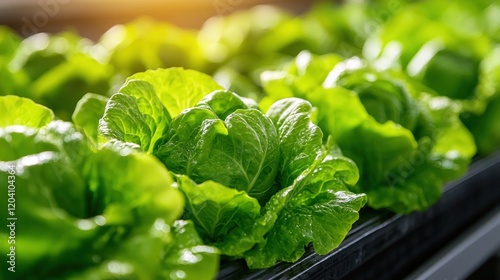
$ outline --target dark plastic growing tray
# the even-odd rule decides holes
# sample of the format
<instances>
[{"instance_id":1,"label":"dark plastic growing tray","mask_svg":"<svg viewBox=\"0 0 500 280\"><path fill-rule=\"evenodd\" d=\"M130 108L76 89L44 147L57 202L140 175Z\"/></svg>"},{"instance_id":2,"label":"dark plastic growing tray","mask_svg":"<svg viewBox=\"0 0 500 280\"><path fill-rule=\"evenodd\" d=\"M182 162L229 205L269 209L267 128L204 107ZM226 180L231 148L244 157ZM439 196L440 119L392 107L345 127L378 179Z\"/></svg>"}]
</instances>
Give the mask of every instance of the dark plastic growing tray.
<instances>
[{"instance_id":1,"label":"dark plastic growing tray","mask_svg":"<svg viewBox=\"0 0 500 280\"><path fill-rule=\"evenodd\" d=\"M500 203L500 151L493 155L479 160L472 164L467 174L459 180L448 184L445 188L442 198L432 207L424 212L419 212L408 215L396 215L388 212L365 209L361 211L361 217L341 245L329 254L322 256L315 254L312 247L308 247L304 256L298 261L294 263L280 263L270 269L256 270L249 270L244 261L230 262L223 262L217 279L359 279L400 279L412 271L448 241L477 220L483 215Z\"/></svg>"}]
</instances>

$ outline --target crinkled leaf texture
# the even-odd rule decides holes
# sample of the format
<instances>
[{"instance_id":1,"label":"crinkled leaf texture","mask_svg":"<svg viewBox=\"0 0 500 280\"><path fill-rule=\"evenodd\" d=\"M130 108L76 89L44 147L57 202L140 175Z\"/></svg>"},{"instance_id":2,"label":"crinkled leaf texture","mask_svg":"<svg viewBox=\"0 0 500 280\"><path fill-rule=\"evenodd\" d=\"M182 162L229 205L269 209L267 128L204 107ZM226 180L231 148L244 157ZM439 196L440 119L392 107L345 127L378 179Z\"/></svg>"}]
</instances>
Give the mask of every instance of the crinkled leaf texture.
<instances>
[{"instance_id":1,"label":"crinkled leaf texture","mask_svg":"<svg viewBox=\"0 0 500 280\"><path fill-rule=\"evenodd\" d=\"M350 229L352 225L359 217L358 212L366 202L366 195L353 193L348 190L347 183L355 183L357 179L357 171L353 162L342 157L328 156L322 161L318 161L295 180L293 185L277 193L266 205L264 212L255 225L255 232L265 232L263 241L259 242L253 249L245 253L245 258L250 268L262 268L272 266L279 260L292 262L297 260L303 255L305 246L312 243L317 254L325 254L338 247ZM351 174L346 178L345 174Z\"/></svg>"},{"instance_id":2,"label":"crinkled leaf texture","mask_svg":"<svg viewBox=\"0 0 500 280\"><path fill-rule=\"evenodd\" d=\"M313 108L309 102L298 98L287 98L276 102L270 107L266 114L275 124L278 129L280 140L280 182L282 187L289 187L293 182L303 171L309 167L320 154L321 151L323 134L320 128L316 125L312 123L310 119L313 112Z\"/></svg>"},{"instance_id":3,"label":"crinkled leaf texture","mask_svg":"<svg viewBox=\"0 0 500 280\"><path fill-rule=\"evenodd\" d=\"M263 214L256 222L253 229L257 236L263 235L263 240L259 241L255 247L244 255L247 263L251 268L260 268L272 266L279 260L286 261L295 261L303 255L305 246L312 243L317 253L326 254L338 246L359 216L358 212L366 202L366 196L362 194L354 194L349 189L359 180L359 172L353 161L342 156L330 140L323 146L321 140L323 136L321 130L311 122L312 105L304 100L296 98L287 98L274 103L267 113L276 124L280 135L280 142L283 156L280 165L281 174L280 183L286 187L272 197L263 210Z\"/></svg>"},{"instance_id":4,"label":"crinkled leaf texture","mask_svg":"<svg viewBox=\"0 0 500 280\"><path fill-rule=\"evenodd\" d=\"M215 90L222 88L207 75L191 70L185 70L181 68L151 70L136 74L128 78L126 83L117 93L112 96L108 102L103 116L99 122L99 134L102 138L101 142L112 140L134 143L144 151L151 153L155 142L164 135L170 124L171 118L177 116L183 110L194 106L206 95Z\"/></svg>"},{"instance_id":5,"label":"crinkled leaf texture","mask_svg":"<svg viewBox=\"0 0 500 280\"><path fill-rule=\"evenodd\" d=\"M173 119L170 130L156 144L153 153L164 162L167 167L174 172L187 175L196 182L200 183L211 180L234 189L243 190L249 195L258 199L261 203L265 203L276 190L274 182L279 162L279 141L275 126L270 119L257 109L249 109L243 100L233 93L225 91L216 91L206 97L195 107L183 111L180 115Z\"/></svg>"},{"instance_id":6,"label":"crinkled leaf texture","mask_svg":"<svg viewBox=\"0 0 500 280\"><path fill-rule=\"evenodd\" d=\"M193 220L196 227L197 231L207 244L213 245L220 249L222 254L232 256L238 256L249 250L256 242L258 237L254 236L252 229L254 222L260 215L261 208L257 200L249 196L246 192L233 189L212 181L206 181L198 185L186 176L179 176L178 181L180 190L184 193L186 202L184 218Z\"/></svg>"},{"instance_id":7,"label":"crinkled leaf texture","mask_svg":"<svg viewBox=\"0 0 500 280\"><path fill-rule=\"evenodd\" d=\"M144 81L138 80L130 80L120 89L119 93L113 95L107 102L103 117L99 120L99 132L105 140L115 139L124 142L128 142L136 144L144 151L151 152L153 146L156 141L164 132L169 125L171 118L167 111L160 101L152 85Z\"/></svg>"},{"instance_id":8,"label":"crinkled leaf texture","mask_svg":"<svg viewBox=\"0 0 500 280\"><path fill-rule=\"evenodd\" d=\"M366 202L366 195L350 193L349 187L355 184L359 177L358 169L352 161L340 155L330 142L326 147L321 144L323 136L319 128L310 121L311 106L309 102L295 98L289 98L278 102L272 106L268 113L278 130L280 145L280 152L284 155L279 164L279 175L276 183L282 190L273 195L262 209L257 200L244 191L238 191L212 181L206 181L197 185L186 176L178 177L179 188L186 196L186 207L185 218L192 219L205 242L219 248L223 254L238 257L244 257L251 268L259 268L273 266L277 260L296 261L304 252L304 247L312 242L318 253L326 253L338 246L358 217L358 211ZM324 223L331 225L324 227Z\"/></svg>"}]
</instances>

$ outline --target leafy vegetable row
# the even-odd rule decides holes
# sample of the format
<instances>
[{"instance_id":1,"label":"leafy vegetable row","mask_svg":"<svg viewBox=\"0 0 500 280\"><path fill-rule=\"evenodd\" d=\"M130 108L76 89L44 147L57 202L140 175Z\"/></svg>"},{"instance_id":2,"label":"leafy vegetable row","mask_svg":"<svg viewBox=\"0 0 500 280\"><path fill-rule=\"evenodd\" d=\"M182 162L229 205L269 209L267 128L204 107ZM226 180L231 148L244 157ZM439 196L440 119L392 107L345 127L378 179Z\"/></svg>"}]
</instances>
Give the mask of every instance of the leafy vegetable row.
<instances>
[{"instance_id":1,"label":"leafy vegetable row","mask_svg":"<svg viewBox=\"0 0 500 280\"><path fill-rule=\"evenodd\" d=\"M208 76L194 71L173 68L140 73L130 77L122 88L106 102L98 95L88 94L80 101L73 116L75 124L54 120L51 111L26 99L14 96L0 97L0 105L7 112L0 127L1 175L7 181L10 169L15 170L19 199L33 198L27 203L20 204L17 214L31 223L18 229L17 241L22 247L37 241L38 247L28 247L19 253L23 268L17 275L22 278L37 269L39 277L71 278L136 277L146 278L163 277L199 279L201 273L207 278L213 277L216 270L217 253L245 259L251 268L272 267L278 260L295 261L303 255L305 246L312 242L318 253L324 254L337 247L358 218L358 212L366 201L365 193L354 194L351 189L359 177L357 166L342 154L333 141L322 142L323 133L310 119L312 108L309 102L294 98L277 101L265 115L252 101L222 89ZM30 235L31 230L37 224L47 238ZM14 114L19 110L34 112L27 115ZM65 233L66 242L62 242L57 234ZM172 188L173 182L170 174L174 175L177 188ZM129 251L140 247L141 254ZM183 220L177 220L183 208ZM151 267L140 266L147 261ZM8 232L2 229L1 234L7 236Z\"/></svg>"},{"instance_id":2,"label":"leafy vegetable row","mask_svg":"<svg viewBox=\"0 0 500 280\"><path fill-rule=\"evenodd\" d=\"M397 9L380 0L368 5L319 6L299 18L272 7L261 7L208 21L199 33L145 20L112 28L95 44L70 33L56 35L38 34L22 41L7 29L0 29L0 96L0 129L0 179L6 182L14 169L18 203L17 214L24 220L17 232L19 279L31 278L71 279L136 278L211 279L217 274L219 254L245 260L251 269L269 267L280 261L296 261L310 242L318 254L325 254L337 247L351 228L364 204L401 213L424 210L439 199L444 183L462 177L478 147L481 156L499 148L500 77L497 26L479 15L495 14L499 5L478 1L473 4L460 1L450 6L441 1L415 3ZM379 22L380 30L370 37L363 29L379 17L373 14L390 9L392 15ZM467 30L454 26L464 15L474 21ZM180 65L213 74L213 78L200 72L178 68L143 70ZM4 259L9 249L8 244L0 244ZM43 107L26 98L11 95L25 96L52 108ZM0 234L5 241L9 233L4 227ZM272 20L263 23L262 14Z\"/></svg>"},{"instance_id":3,"label":"leafy vegetable row","mask_svg":"<svg viewBox=\"0 0 500 280\"><path fill-rule=\"evenodd\" d=\"M69 121L76 102L88 91L109 96L117 91L127 76L150 69L178 66L198 70L212 75L225 88L259 101L264 95L259 75L266 70L274 70L283 63L287 63L302 50L308 50L314 54L338 53L343 57L362 56L381 69L398 68L437 92L459 102L461 109L461 118L474 135L480 155L486 155L497 149L500 144L500 129L493 124L499 117L500 96L499 91L499 59L500 25L497 19L500 12L499 4L491 0L449 2L444 0L411 2L406 1L377 0L360 3L347 1L341 5L319 3L299 17L272 6L261 6L208 20L199 31L181 29L171 25L143 18L125 25L117 25L101 36L96 44L70 32L53 35L41 33L23 40L4 26L0 28L0 95L14 94L30 98L53 109L59 118Z\"/></svg>"},{"instance_id":4,"label":"leafy vegetable row","mask_svg":"<svg viewBox=\"0 0 500 280\"><path fill-rule=\"evenodd\" d=\"M38 274L53 277L106 277L115 276L158 277L180 273L186 277L201 267L208 266L209 278L216 270L216 252L236 258L244 258L251 268L270 267L278 261L295 261L303 255L305 246L312 243L317 253L325 254L337 247L358 218L367 196L369 205L376 208L387 208L404 213L425 209L439 198L443 183L464 173L475 149L472 137L460 122L448 99L416 90L411 83L387 73L372 72L353 60L337 63L323 84L301 89L303 76L318 74L307 71L323 58L314 59L308 52L299 56L302 75L295 73L295 64L285 73L269 73L268 87L281 96L291 93L311 99L318 110L313 119L314 107L307 101L293 96L273 102L264 115L254 101L224 90L208 76L195 71L177 68L153 70L131 76L117 93L107 100L98 95L88 94L79 103L72 117L75 124L54 120L50 110L24 98L9 96L0 98L0 105L5 111L0 132L2 177L7 180L10 168L15 170L22 200L34 196L29 204L21 204L18 213L32 222L27 228L19 227L18 243L30 242L29 228L39 224L47 234L47 240L36 238L43 244L58 244L52 266L46 264ZM27 249L30 258L22 276L27 275L55 252L49 245ZM146 271L126 248L131 237L156 266ZM53 240L56 232L67 232L68 243ZM349 90L340 77L360 86ZM77 251L82 252L76 258L60 259ZM199 254L186 264L186 254ZM161 230L165 236L158 242L156 230ZM80 270L65 271L62 267L77 266ZM402 164L408 159L414 161L408 167ZM175 221L183 208L182 220ZM32 114L22 115L18 111L28 111ZM175 176L176 189L170 176ZM401 166L410 168L402 173ZM341 149L352 159L343 156Z\"/></svg>"}]
</instances>

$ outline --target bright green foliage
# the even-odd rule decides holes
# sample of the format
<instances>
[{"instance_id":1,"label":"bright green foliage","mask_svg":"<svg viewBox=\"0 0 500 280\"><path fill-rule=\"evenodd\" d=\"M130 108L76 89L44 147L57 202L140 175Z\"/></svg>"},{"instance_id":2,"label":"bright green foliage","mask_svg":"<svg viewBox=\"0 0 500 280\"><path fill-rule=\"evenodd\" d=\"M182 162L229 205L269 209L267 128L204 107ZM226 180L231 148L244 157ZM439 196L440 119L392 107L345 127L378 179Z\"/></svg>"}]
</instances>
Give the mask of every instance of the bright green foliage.
<instances>
[{"instance_id":1,"label":"bright green foliage","mask_svg":"<svg viewBox=\"0 0 500 280\"><path fill-rule=\"evenodd\" d=\"M214 83L195 71L176 69L151 71L134 75L121 90L110 98L99 128L101 135L112 141L135 145L159 158L169 170L177 174L177 183L186 200L184 218L192 220L196 229L205 243L216 247L225 255L246 259L251 267L269 267L279 260L294 261L304 253L304 246L312 242L317 248L317 252L324 254L338 246L358 216L358 212L367 200L364 194L354 194L349 191L360 177L355 163L340 154L338 149L331 141L323 146L323 133L311 120L313 109L309 102L296 98L282 100L273 105L266 115L259 110L255 102L229 91L215 90ZM299 232L293 234L291 247L277 250L281 243L276 237L298 227L295 222L304 222L306 226ZM290 215L297 215L298 220L289 224L283 221ZM331 226L324 228L318 220L330 221ZM162 103L162 110L152 110ZM159 130L150 129L155 126L163 128ZM177 81L185 82L176 86Z\"/></svg>"},{"instance_id":2,"label":"bright green foliage","mask_svg":"<svg viewBox=\"0 0 500 280\"><path fill-rule=\"evenodd\" d=\"M222 89L210 76L193 70L185 70L181 68L172 68L166 69L150 70L142 73L135 74L128 78L129 81L135 79L147 82L153 86L155 93L167 110L172 118L178 116L182 110L195 106L204 96L213 91Z\"/></svg>"},{"instance_id":3,"label":"bright green foliage","mask_svg":"<svg viewBox=\"0 0 500 280\"><path fill-rule=\"evenodd\" d=\"M163 277L166 279L173 279L177 280L185 279L189 280L208 279L215 279L218 273L219 261L218 250L213 247L204 245L203 241L199 236L195 229L194 225L191 221L177 220L173 225L172 230L172 234L174 241L165 249L165 268L163 271Z\"/></svg>"},{"instance_id":4,"label":"bright green foliage","mask_svg":"<svg viewBox=\"0 0 500 280\"><path fill-rule=\"evenodd\" d=\"M480 157L500 148L500 50L500 5L489 1L375 1L318 4L299 17L272 6L261 6L208 20L198 32L143 18L108 30L96 44L71 32L52 35L42 33L23 39L8 29L0 26L0 180L16 185L16 214L24 222L16 224L16 279L214 279L217 275L219 254L246 261L250 268L267 268L280 261L297 261L310 244L318 254L326 254L341 244L364 204L401 213L425 210L440 198L444 184L463 175L476 152L475 139ZM10 250L6 242L0 248L4 263ZM214 5L219 15L233 7ZM0 230L1 240L8 240L8 227ZM160 69L173 66L200 70L213 76L181 68ZM4 270L0 278L13 276ZM0 218L6 220L9 212L3 212Z\"/></svg>"},{"instance_id":5,"label":"bright green foliage","mask_svg":"<svg viewBox=\"0 0 500 280\"><path fill-rule=\"evenodd\" d=\"M164 132L170 122L170 116L161 103L154 88L149 83L138 80L130 80L122 87L118 93L113 95L107 103L103 117L99 122L99 132L105 140L110 139L115 139L124 142L128 142L136 144L142 149L146 151L151 151L155 142Z\"/></svg>"},{"instance_id":6,"label":"bright green foliage","mask_svg":"<svg viewBox=\"0 0 500 280\"><path fill-rule=\"evenodd\" d=\"M167 275L190 275L190 279L211 279L215 277L218 264L218 251L214 248L203 245L190 225L173 223L181 215L184 203L181 193L172 187L173 181L170 174L161 163L153 156L124 149L117 150L110 146L96 151L91 148L85 136L70 123L59 121L48 122L53 116L51 111L26 99L15 98L15 106L6 106L6 114L1 116L0 139L0 178L16 187L8 196L16 199L15 216L19 219L16 223L16 237L14 243L0 245L3 262L7 261L10 246L15 245L17 265L15 275L6 269L2 273L2 278L23 279L126 279L133 278L148 279L161 278ZM17 110L32 112L21 118L9 118ZM2 239L8 240L9 228L0 229ZM194 260L186 261L185 254L197 256ZM6 211L0 215L5 221L10 214ZM4 208L8 208L6 199L0 203ZM12 97L6 96L2 100L13 101Z\"/></svg>"},{"instance_id":7,"label":"bright green foliage","mask_svg":"<svg viewBox=\"0 0 500 280\"><path fill-rule=\"evenodd\" d=\"M289 63L282 67L283 69L275 71L266 71L262 73L261 78L266 95L260 102L260 106L267 108L276 100L289 97L294 97L307 98L305 93L313 90L325 80L330 70L338 63L342 61L341 57L335 54L314 55L308 51L302 51Z\"/></svg>"},{"instance_id":8,"label":"bright green foliage","mask_svg":"<svg viewBox=\"0 0 500 280\"><path fill-rule=\"evenodd\" d=\"M237 100L237 96L229 92L219 91L211 95L197 107L183 111L178 117L173 120L171 128L157 144L153 153L161 159L170 170L177 173L189 175L194 181L200 183L210 179L235 189L243 190L260 201L265 202L273 192L274 182L278 166L279 152L278 138L275 127L272 122L256 109L245 109L246 105L240 100L238 104L231 103L232 100ZM220 95L228 96L226 104L221 104L218 100ZM213 104L215 109L202 108ZM220 120L219 116L227 116Z\"/></svg>"},{"instance_id":9,"label":"bright green foliage","mask_svg":"<svg viewBox=\"0 0 500 280\"><path fill-rule=\"evenodd\" d=\"M257 200L251 197L244 191L238 191L212 181L207 181L198 185L186 176L180 176L178 181L180 190L185 194L186 204L184 217L194 221L197 231L206 242L215 246L220 249L222 254L233 256L239 256L253 247L256 242L258 237L253 235L252 228L255 221L260 215L260 206Z\"/></svg>"},{"instance_id":10,"label":"bright green foliage","mask_svg":"<svg viewBox=\"0 0 500 280\"><path fill-rule=\"evenodd\" d=\"M497 98L489 103L484 113L480 116L473 115L466 118L464 120L465 125L470 129L474 136L478 147L478 153L481 155L487 155L497 150L500 146L500 126L498 125L498 121L500 118L500 94Z\"/></svg>"},{"instance_id":11,"label":"bright green foliage","mask_svg":"<svg viewBox=\"0 0 500 280\"><path fill-rule=\"evenodd\" d=\"M284 93L305 98L318 108L317 120L318 124L326 135L330 134L345 154L354 160L360 169L361 177L355 188L357 192L367 193L369 206L376 208L388 208L394 211L404 213L428 208L440 197L443 184L460 176L465 172L470 161L476 150L473 139L459 119L459 106L444 97L435 97L421 90L422 86L410 82L399 73L394 71L378 71L371 68L358 59L351 59L335 65L324 82L304 87L304 79L318 80L318 77L326 77L325 72L312 75L307 71L297 72L290 66L288 71L277 71L268 76L263 75L264 88L269 91L269 99L278 98ZM322 57L308 59L309 64ZM304 69L312 68L305 64ZM301 60L299 56L294 63Z\"/></svg>"},{"instance_id":12,"label":"bright green foliage","mask_svg":"<svg viewBox=\"0 0 500 280\"><path fill-rule=\"evenodd\" d=\"M183 29L167 23L157 21L147 18L140 18L124 25L118 25L114 26L101 36L97 45L99 49L103 49L101 55L103 59L113 66L119 79L125 78L135 73L142 72L151 69L174 67L184 67L199 70L206 68L206 63L201 53L201 49L197 41L197 32L194 30Z\"/></svg>"},{"instance_id":13,"label":"bright green foliage","mask_svg":"<svg viewBox=\"0 0 500 280\"><path fill-rule=\"evenodd\" d=\"M74 124L83 130L87 137L89 141L95 144L98 142L98 130L99 120L103 115L108 98L98 94L88 93L81 98L78 102L72 116L72 120Z\"/></svg>"},{"instance_id":14,"label":"bright green foliage","mask_svg":"<svg viewBox=\"0 0 500 280\"><path fill-rule=\"evenodd\" d=\"M0 26L0 58L11 58L15 52L19 45L21 41L21 38L11 30L7 27L3 26Z\"/></svg>"},{"instance_id":15,"label":"bright green foliage","mask_svg":"<svg viewBox=\"0 0 500 280\"><path fill-rule=\"evenodd\" d=\"M407 6L379 30L378 34L367 41L364 50L365 56L374 62L380 68L402 68L411 78L424 84L433 90L432 94L449 97L460 106L461 116L472 132L478 145L478 154L485 155L500 147L500 139L496 137L495 126L482 126L478 123L491 123L495 117L491 112L485 113L486 108L498 98L498 86L500 79L498 75L498 50L495 50L500 29L500 23L497 19L500 12L499 4L489 1L455 1L451 4L446 0L416 2Z\"/></svg>"},{"instance_id":16,"label":"bright green foliage","mask_svg":"<svg viewBox=\"0 0 500 280\"><path fill-rule=\"evenodd\" d=\"M288 98L275 102L267 112L267 116L274 122L279 131L280 143L280 167L279 180L282 187L289 187L293 182L303 171L309 167L320 154L322 147L322 140L323 134L318 126L314 124L310 120L313 108L310 103L304 100L296 98Z\"/></svg>"},{"instance_id":17,"label":"bright green foliage","mask_svg":"<svg viewBox=\"0 0 500 280\"><path fill-rule=\"evenodd\" d=\"M479 86L482 73L480 67L481 60L488 52L490 48L488 38L476 30L467 32L461 28L457 29L462 18L468 13L463 6L457 4L449 5L443 1L438 1L434 4L429 2L417 4L410 6L384 26L379 36L371 39L365 47L367 58L379 58L379 64L386 68L401 66L410 76L431 88L439 94L464 102L465 109L480 112L484 106L484 93L479 90ZM432 17L428 10L432 11L437 14ZM437 15L441 12L446 15Z\"/></svg>"},{"instance_id":18,"label":"bright green foliage","mask_svg":"<svg viewBox=\"0 0 500 280\"><path fill-rule=\"evenodd\" d=\"M277 260L288 261L296 261L301 257L307 244L312 243L316 252L320 254L326 254L338 246L359 216L358 212L366 202L366 196L362 194L354 194L348 190L351 184L355 184L359 178L357 168L353 162L339 155L325 153L299 176L290 187L284 189L274 195L266 205L262 217L257 221L254 231L259 232L265 231L264 240L260 241L254 248L245 254L247 264L252 268L260 268L272 266Z\"/></svg>"},{"instance_id":19,"label":"bright green foliage","mask_svg":"<svg viewBox=\"0 0 500 280\"><path fill-rule=\"evenodd\" d=\"M2 116L0 119L0 127L5 127L11 125L23 125L29 127L38 128L44 126L54 119L54 115L51 110L28 99L12 95L0 96L0 112L3 112Z\"/></svg>"},{"instance_id":20,"label":"bright green foliage","mask_svg":"<svg viewBox=\"0 0 500 280\"><path fill-rule=\"evenodd\" d=\"M36 34L23 40L6 66L4 74L11 77L8 86L0 88L0 94L14 94L27 97L52 109L59 118L69 120L77 102L86 92L97 92L101 94L108 94L112 69L108 65L104 65L92 56L90 41L82 38L75 34L67 32L56 35L50 35L43 33ZM0 76L3 71L0 65Z\"/></svg>"},{"instance_id":21,"label":"bright green foliage","mask_svg":"<svg viewBox=\"0 0 500 280\"><path fill-rule=\"evenodd\" d=\"M477 90L488 102L483 113L465 112L461 117L469 130L473 133L478 149L478 154L484 156L494 152L500 147L500 127L498 123L500 116L500 48L496 47L489 55L485 57L481 63L480 67L482 75L481 76L480 84Z\"/></svg>"}]
</instances>

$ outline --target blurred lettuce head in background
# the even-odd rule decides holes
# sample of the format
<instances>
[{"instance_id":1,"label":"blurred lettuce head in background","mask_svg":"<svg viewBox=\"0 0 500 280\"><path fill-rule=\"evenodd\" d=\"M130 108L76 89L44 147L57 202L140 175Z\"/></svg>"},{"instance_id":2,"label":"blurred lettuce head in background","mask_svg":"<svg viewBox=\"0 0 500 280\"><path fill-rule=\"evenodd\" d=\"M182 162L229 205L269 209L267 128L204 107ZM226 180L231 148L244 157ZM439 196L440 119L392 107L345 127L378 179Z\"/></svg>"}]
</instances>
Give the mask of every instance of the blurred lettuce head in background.
<instances>
[{"instance_id":1,"label":"blurred lettuce head in background","mask_svg":"<svg viewBox=\"0 0 500 280\"><path fill-rule=\"evenodd\" d=\"M109 89L112 70L110 66L102 63L92 56L93 44L90 40L84 39L71 32L67 32L54 35L39 33L22 40L9 62L6 71L15 79L7 80L0 88L0 94L14 94L28 97L53 109L58 117L65 120L69 120L77 102L86 92L93 92L107 94Z\"/></svg>"}]
</instances>

